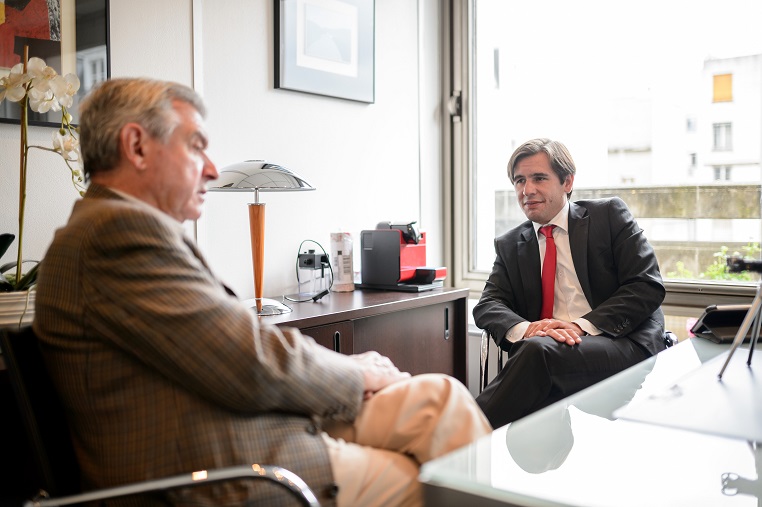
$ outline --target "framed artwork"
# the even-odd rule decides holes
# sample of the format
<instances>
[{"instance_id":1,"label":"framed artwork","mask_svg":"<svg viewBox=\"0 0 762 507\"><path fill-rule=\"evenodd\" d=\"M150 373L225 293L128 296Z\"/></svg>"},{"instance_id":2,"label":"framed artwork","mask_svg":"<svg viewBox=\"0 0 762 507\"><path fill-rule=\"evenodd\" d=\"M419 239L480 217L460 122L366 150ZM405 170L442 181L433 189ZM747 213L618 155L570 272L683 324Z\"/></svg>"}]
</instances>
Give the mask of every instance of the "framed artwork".
<instances>
[{"instance_id":1,"label":"framed artwork","mask_svg":"<svg viewBox=\"0 0 762 507\"><path fill-rule=\"evenodd\" d=\"M28 58L37 57L42 59L59 74L75 73L80 78L80 88L69 111L74 119L74 123L78 123L78 103L97 82L107 79L110 75L109 38L109 0L0 0L0 76L8 75L13 66L22 62L24 46L29 46ZM39 113L29 110L29 125L60 126L60 112ZM20 106L5 99L0 105L0 123L18 123L20 119Z\"/></svg>"},{"instance_id":2,"label":"framed artwork","mask_svg":"<svg viewBox=\"0 0 762 507\"><path fill-rule=\"evenodd\" d=\"M364 102L373 104L375 91L374 78L375 36L374 32L375 0L275 0L275 88L279 88Z\"/></svg>"}]
</instances>

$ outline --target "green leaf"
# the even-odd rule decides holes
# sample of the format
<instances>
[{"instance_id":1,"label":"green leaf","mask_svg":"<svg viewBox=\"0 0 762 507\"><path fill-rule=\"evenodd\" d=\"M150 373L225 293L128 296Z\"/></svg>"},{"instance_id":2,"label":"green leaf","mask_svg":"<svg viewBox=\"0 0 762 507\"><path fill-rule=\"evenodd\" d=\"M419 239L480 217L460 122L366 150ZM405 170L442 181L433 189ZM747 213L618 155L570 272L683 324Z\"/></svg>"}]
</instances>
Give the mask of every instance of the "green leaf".
<instances>
[{"instance_id":1,"label":"green leaf","mask_svg":"<svg viewBox=\"0 0 762 507\"><path fill-rule=\"evenodd\" d=\"M41 263L37 263L16 283L14 290L17 291L22 291L27 290L35 284L37 280L38 270Z\"/></svg>"},{"instance_id":2,"label":"green leaf","mask_svg":"<svg viewBox=\"0 0 762 507\"><path fill-rule=\"evenodd\" d=\"M0 292L11 292L14 290L14 286L6 278L6 277L1 274L0 275Z\"/></svg>"}]
</instances>

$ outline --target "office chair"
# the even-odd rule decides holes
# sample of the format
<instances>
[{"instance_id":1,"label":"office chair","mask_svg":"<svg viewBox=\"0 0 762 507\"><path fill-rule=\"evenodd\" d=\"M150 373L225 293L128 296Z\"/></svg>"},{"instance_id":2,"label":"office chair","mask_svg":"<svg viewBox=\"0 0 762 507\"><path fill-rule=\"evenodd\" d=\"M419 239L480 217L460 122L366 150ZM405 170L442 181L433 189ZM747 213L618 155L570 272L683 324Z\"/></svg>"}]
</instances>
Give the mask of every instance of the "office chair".
<instances>
[{"instance_id":1,"label":"office chair","mask_svg":"<svg viewBox=\"0 0 762 507\"><path fill-rule=\"evenodd\" d=\"M264 479L287 489L305 507L319 506L316 496L306 483L294 473L278 466L253 464L191 472L184 474L87 492L81 492L79 469L63 407L46 369L38 345L37 337L28 325L20 330L3 329L0 335L0 345L20 414L25 425L37 472L36 482L40 487L40 493L35 499L25 502L24 507L39 507L60 506L194 486L236 479Z\"/></svg>"},{"instance_id":2,"label":"office chair","mask_svg":"<svg viewBox=\"0 0 762 507\"><path fill-rule=\"evenodd\" d=\"M490 334L487 330L482 330L480 346L480 376L479 393L490 383L488 371L489 367L489 359L490 345L493 341ZM668 348L678 343L678 338L673 332L666 330L664 336L664 342L667 348ZM501 371L504 363L504 357L505 351L499 347L493 345L497 350L496 376Z\"/></svg>"}]
</instances>

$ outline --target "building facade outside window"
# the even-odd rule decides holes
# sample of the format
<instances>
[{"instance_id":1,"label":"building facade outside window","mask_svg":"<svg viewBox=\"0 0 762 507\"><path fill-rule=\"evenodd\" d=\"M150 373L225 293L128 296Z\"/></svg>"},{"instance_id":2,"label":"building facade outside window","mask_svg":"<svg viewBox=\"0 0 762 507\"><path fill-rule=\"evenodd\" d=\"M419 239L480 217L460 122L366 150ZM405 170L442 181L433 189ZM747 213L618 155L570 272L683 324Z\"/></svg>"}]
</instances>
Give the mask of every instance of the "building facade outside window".
<instances>
[{"instance_id":1,"label":"building facade outside window","mask_svg":"<svg viewBox=\"0 0 762 507\"><path fill-rule=\"evenodd\" d=\"M495 259L492 239L525 220L507 176L506 163L515 148L532 137L549 137L566 143L578 168L573 199L620 195L628 204L655 249L674 305L700 307L708 292L722 297L749 297L758 277L750 274L722 275L723 253L741 252L758 257L762 228L760 217L760 185L762 170L762 37L749 37L762 17L762 2L732 0L720 11L708 0L698 0L689 6L650 0L629 5L591 0L578 1L508 2L501 0L453 0L454 73L453 92L462 94L463 106L452 124L454 205L453 210L455 283L479 293ZM582 12L597 12L596 16L583 16Z\"/></svg>"}]
</instances>

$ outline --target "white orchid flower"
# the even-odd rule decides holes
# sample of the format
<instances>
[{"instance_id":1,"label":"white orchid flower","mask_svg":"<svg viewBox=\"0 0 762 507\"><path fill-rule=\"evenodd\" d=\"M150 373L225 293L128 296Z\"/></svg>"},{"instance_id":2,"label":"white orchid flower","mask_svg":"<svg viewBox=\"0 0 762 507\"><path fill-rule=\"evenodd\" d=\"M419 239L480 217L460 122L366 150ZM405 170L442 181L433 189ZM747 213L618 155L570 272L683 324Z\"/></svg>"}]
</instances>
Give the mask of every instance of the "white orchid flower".
<instances>
[{"instance_id":1,"label":"white orchid flower","mask_svg":"<svg viewBox=\"0 0 762 507\"><path fill-rule=\"evenodd\" d=\"M53 149L60 154L65 160L76 161L80 159L79 140L70 133L62 134L60 130L53 132Z\"/></svg>"},{"instance_id":2,"label":"white orchid flower","mask_svg":"<svg viewBox=\"0 0 762 507\"><path fill-rule=\"evenodd\" d=\"M42 90L38 88L31 88L29 91L29 106L33 111L41 113L46 113L51 110L54 111L61 111L61 106L57 100L52 90L48 88L47 90Z\"/></svg>"},{"instance_id":3,"label":"white orchid flower","mask_svg":"<svg viewBox=\"0 0 762 507\"><path fill-rule=\"evenodd\" d=\"M52 70L55 75L55 70L48 67L44 60L37 57L33 57L28 60L27 66L27 70L32 77L39 77L45 74L47 68L48 69Z\"/></svg>"},{"instance_id":4,"label":"white orchid flower","mask_svg":"<svg viewBox=\"0 0 762 507\"><path fill-rule=\"evenodd\" d=\"M74 74L70 73L65 76L56 76L49 82L50 88L59 104L66 108L70 108L73 103L73 99L80 87L80 79Z\"/></svg>"},{"instance_id":5,"label":"white orchid flower","mask_svg":"<svg viewBox=\"0 0 762 507\"><path fill-rule=\"evenodd\" d=\"M18 102L23 99L26 94L26 90L25 85L30 81L31 77L28 73L23 73L23 64L15 64L8 75L0 78L0 102L6 98L12 102Z\"/></svg>"},{"instance_id":6,"label":"white orchid flower","mask_svg":"<svg viewBox=\"0 0 762 507\"><path fill-rule=\"evenodd\" d=\"M76 129L71 126L72 117L67 110L73 103L73 98L80 86L80 81L74 73L61 78L53 68L46 65L42 59L34 57L24 64L14 65L8 74L0 77L0 102L5 99L14 102L21 102L22 111L20 124L21 132L21 155L19 165L20 183L18 245L16 279L21 279L20 267L22 262L21 239L23 235L24 214L26 198L26 177L28 157L32 148L59 153L64 160L72 176L71 180L74 187L80 195L84 195L84 184L81 169L82 163L79 142ZM36 112L43 113L50 111L62 111L61 128L53 134L53 148L32 145L28 144L28 122L27 107Z\"/></svg>"},{"instance_id":7,"label":"white orchid flower","mask_svg":"<svg viewBox=\"0 0 762 507\"><path fill-rule=\"evenodd\" d=\"M59 74L51 67L47 66L43 60L34 56L29 61L27 65L27 71L32 79L31 87L43 92L47 92L50 87L50 82Z\"/></svg>"}]
</instances>

